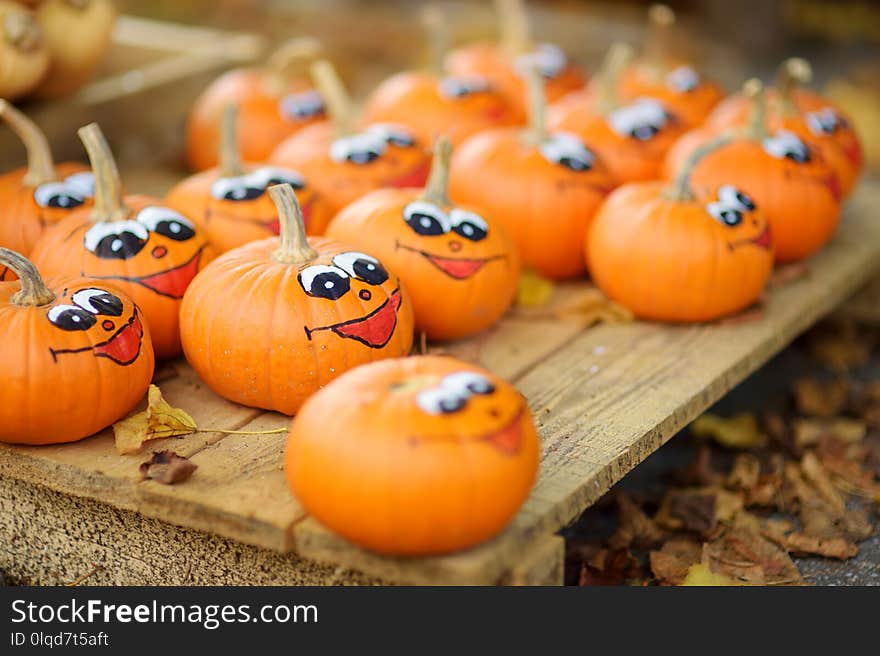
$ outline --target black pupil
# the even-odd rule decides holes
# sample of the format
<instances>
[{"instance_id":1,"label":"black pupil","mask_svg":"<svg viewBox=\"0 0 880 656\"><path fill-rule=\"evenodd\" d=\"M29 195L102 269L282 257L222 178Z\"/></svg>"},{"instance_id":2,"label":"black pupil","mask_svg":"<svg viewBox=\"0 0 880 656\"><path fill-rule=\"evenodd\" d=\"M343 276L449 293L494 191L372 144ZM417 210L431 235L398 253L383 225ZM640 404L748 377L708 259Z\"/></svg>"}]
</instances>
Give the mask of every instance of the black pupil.
<instances>
[{"instance_id":1,"label":"black pupil","mask_svg":"<svg viewBox=\"0 0 880 656\"><path fill-rule=\"evenodd\" d=\"M84 201L79 198L65 194L58 194L51 197L48 202L48 206L50 207L66 209L71 209L82 205Z\"/></svg>"},{"instance_id":2,"label":"black pupil","mask_svg":"<svg viewBox=\"0 0 880 656\"><path fill-rule=\"evenodd\" d=\"M495 390L494 386L488 382L481 381L479 382L474 382L467 385L467 389L474 394L485 395L493 393Z\"/></svg>"},{"instance_id":3,"label":"black pupil","mask_svg":"<svg viewBox=\"0 0 880 656\"><path fill-rule=\"evenodd\" d=\"M438 219L428 214L416 212L406 219L407 224L418 234L428 236L434 236L444 234L444 228Z\"/></svg>"},{"instance_id":4,"label":"black pupil","mask_svg":"<svg viewBox=\"0 0 880 656\"><path fill-rule=\"evenodd\" d=\"M388 274L381 265L376 262L364 259L357 259L353 265L353 271L358 278L372 285L378 285L384 283L388 278Z\"/></svg>"},{"instance_id":5,"label":"black pupil","mask_svg":"<svg viewBox=\"0 0 880 656\"><path fill-rule=\"evenodd\" d=\"M111 234L104 237L99 241L95 250L95 255L100 258L105 259L128 259L135 256L143 249L148 240L143 239L131 232L124 231L118 234Z\"/></svg>"},{"instance_id":6,"label":"black pupil","mask_svg":"<svg viewBox=\"0 0 880 656\"><path fill-rule=\"evenodd\" d=\"M355 151L350 153L347 157L348 161L353 162L351 163L362 165L370 163L381 157L378 152L371 150L366 150L364 151Z\"/></svg>"},{"instance_id":7,"label":"black pupil","mask_svg":"<svg viewBox=\"0 0 880 656\"><path fill-rule=\"evenodd\" d=\"M649 140L650 139L659 132L659 128L653 125L643 125L634 128L631 132L631 136L636 139L643 141Z\"/></svg>"},{"instance_id":8,"label":"black pupil","mask_svg":"<svg viewBox=\"0 0 880 656\"><path fill-rule=\"evenodd\" d=\"M185 241L192 238L195 234L193 229L179 221L171 219L159 221L156 225L155 232L159 234L177 241Z\"/></svg>"},{"instance_id":9,"label":"black pupil","mask_svg":"<svg viewBox=\"0 0 880 656\"><path fill-rule=\"evenodd\" d=\"M805 163L810 161L810 157L807 151L799 149L794 149L786 152L785 157L799 163Z\"/></svg>"},{"instance_id":10,"label":"black pupil","mask_svg":"<svg viewBox=\"0 0 880 656\"><path fill-rule=\"evenodd\" d=\"M414 146L414 141L408 137L401 135L392 135L387 138L387 142L393 145L404 148Z\"/></svg>"},{"instance_id":11,"label":"black pupil","mask_svg":"<svg viewBox=\"0 0 880 656\"><path fill-rule=\"evenodd\" d=\"M284 179L276 177L277 178L272 178L267 181L266 187L273 185L280 184L289 184L293 189L298 190L303 189L304 185L298 180Z\"/></svg>"},{"instance_id":12,"label":"black pupil","mask_svg":"<svg viewBox=\"0 0 880 656\"><path fill-rule=\"evenodd\" d=\"M464 221L452 229L461 236L472 241L479 241L485 238L487 234L486 230L469 221Z\"/></svg>"},{"instance_id":13,"label":"black pupil","mask_svg":"<svg viewBox=\"0 0 880 656\"><path fill-rule=\"evenodd\" d=\"M333 272L326 272L318 274L312 281L309 291L310 295L336 301L349 291L350 285L349 279Z\"/></svg>"},{"instance_id":14,"label":"black pupil","mask_svg":"<svg viewBox=\"0 0 880 656\"><path fill-rule=\"evenodd\" d=\"M106 293L89 298L91 305L96 309L98 314L109 316L120 316L122 313L123 305L120 299L109 293Z\"/></svg>"},{"instance_id":15,"label":"black pupil","mask_svg":"<svg viewBox=\"0 0 880 656\"><path fill-rule=\"evenodd\" d=\"M740 204L741 204L750 211L755 210L755 205L751 199L740 192L737 192L736 197Z\"/></svg>"},{"instance_id":16,"label":"black pupil","mask_svg":"<svg viewBox=\"0 0 880 656\"><path fill-rule=\"evenodd\" d=\"M86 330L94 326L97 320L95 316L80 308L71 308L61 311L51 322L56 326L67 331Z\"/></svg>"},{"instance_id":17,"label":"black pupil","mask_svg":"<svg viewBox=\"0 0 880 656\"><path fill-rule=\"evenodd\" d=\"M739 224L742 220L742 216L740 212L735 210L725 210L721 212L721 217L725 224L729 226L735 226Z\"/></svg>"},{"instance_id":18,"label":"black pupil","mask_svg":"<svg viewBox=\"0 0 880 656\"><path fill-rule=\"evenodd\" d=\"M252 200L259 197L263 194L264 190L263 188L255 187L237 187L226 192L223 197L225 200L238 201L243 201Z\"/></svg>"},{"instance_id":19,"label":"black pupil","mask_svg":"<svg viewBox=\"0 0 880 656\"><path fill-rule=\"evenodd\" d=\"M571 170L580 172L590 170L591 166L587 161L576 157L564 156L558 161L561 165Z\"/></svg>"},{"instance_id":20,"label":"black pupil","mask_svg":"<svg viewBox=\"0 0 880 656\"><path fill-rule=\"evenodd\" d=\"M440 409L443 413L452 413L457 411L464 407L466 400L458 396L454 397L441 399L438 404Z\"/></svg>"}]
</instances>

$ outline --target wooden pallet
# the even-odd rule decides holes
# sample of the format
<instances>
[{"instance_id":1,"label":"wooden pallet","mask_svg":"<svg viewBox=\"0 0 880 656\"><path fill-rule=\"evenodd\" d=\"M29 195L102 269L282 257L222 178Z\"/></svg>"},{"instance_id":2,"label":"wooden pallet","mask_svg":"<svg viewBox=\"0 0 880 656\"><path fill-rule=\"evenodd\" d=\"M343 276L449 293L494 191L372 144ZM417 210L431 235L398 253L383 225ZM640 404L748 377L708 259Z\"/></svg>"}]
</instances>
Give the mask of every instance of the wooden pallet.
<instances>
[{"instance_id":1,"label":"wooden pallet","mask_svg":"<svg viewBox=\"0 0 880 656\"><path fill-rule=\"evenodd\" d=\"M447 556L414 559L381 557L353 546L310 519L283 483L282 464L283 435L258 436L203 434L152 442L141 455L118 456L109 431L75 444L34 448L0 445L0 473L4 479L59 492L80 505L79 498L95 505L90 513L133 511L136 517L147 517L287 555L289 567L314 567L311 560L332 564L333 577L344 567L393 583L490 584L501 582L559 582L561 574L562 542L553 535L692 419L862 285L880 268L880 225L874 209L880 201L880 184L868 183L851 199L836 239L810 262L810 275L770 291L763 317L737 323L680 327L639 322L582 329L576 322L512 315L484 335L448 347L454 354L492 369L513 382L527 396L542 437L542 460L538 483L518 515L500 536L471 550ZM169 401L188 410L200 425L226 429L262 430L287 425L289 418L231 404L213 394L183 361L171 364L161 385ZM190 458L200 467L190 480L170 487L139 479L137 469L152 450L171 449ZM5 512L0 527L9 538L24 531L47 536L46 518L10 519ZM557 294L566 298L582 292L587 282L564 286ZM141 540L129 527L119 529L120 545ZM117 570L108 575L113 582L138 581ZM242 578L216 577L215 584Z\"/></svg>"}]
</instances>

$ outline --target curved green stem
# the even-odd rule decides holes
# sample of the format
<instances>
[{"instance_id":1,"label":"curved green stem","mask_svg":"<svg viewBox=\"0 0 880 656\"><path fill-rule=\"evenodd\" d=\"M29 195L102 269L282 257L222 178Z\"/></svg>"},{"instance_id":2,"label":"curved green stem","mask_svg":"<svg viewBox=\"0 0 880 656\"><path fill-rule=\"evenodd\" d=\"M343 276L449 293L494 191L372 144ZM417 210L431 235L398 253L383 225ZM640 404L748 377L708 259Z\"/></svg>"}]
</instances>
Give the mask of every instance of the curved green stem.
<instances>
[{"instance_id":1,"label":"curved green stem","mask_svg":"<svg viewBox=\"0 0 880 656\"><path fill-rule=\"evenodd\" d=\"M32 187L55 179L56 175L51 151L45 135L33 121L6 100L0 98L0 116L10 127L23 143L27 152L27 172L23 180L24 184Z\"/></svg>"},{"instance_id":2,"label":"curved green stem","mask_svg":"<svg viewBox=\"0 0 880 656\"><path fill-rule=\"evenodd\" d=\"M606 114L619 107L618 87L620 78L623 72L632 60L634 56L633 48L628 44L620 42L615 42L609 48L599 69L593 79L592 85L595 93L594 106L599 113Z\"/></svg>"},{"instance_id":3,"label":"curved green stem","mask_svg":"<svg viewBox=\"0 0 880 656\"><path fill-rule=\"evenodd\" d=\"M336 70L328 60L323 59L313 62L310 70L313 80L327 107L328 112L336 130L337 137L343 137L352 134L354 122L352 104L351 100Z\"/></svg>"},{"instance_id":4,"label":"curved green stem","mask_svg":"<svg viewBox=\"0 0 880 656\"><path fill-rule=\"evenodd\" d=\"M421 198L436 205L446 206L451 204L448 195L448 185L450 164L453 148L451 141L445 136L440 136L435 141L433 151L433 159L429 177Z\"/></svg>"},{"instance_id":5,"label":"curved green stem","mask_svg":"<svg viewBox=\"0 0 880 656\"><path fill-rule=\"evenodd\" d=\"M684 202L693 200L694 195L690 185L690 178L697 164L710 153L727 144L734 138L731 134L725 134L698 146L692 151L676 175L672 183L665 193L665 197L673 201Z\"/></svg>"},{"instance_id":6,"label":"curved green stem","mask_svg":"<svg viewBox=\"0 0 880 656\"><path fill-rule=\"evenodd\" d=\"M271 198L277 208L280 224L280 247L273 254L273 258L280 262L291 265L301 265L313 261L318 255L317 251L309 244L306 234L303 215L297 198L291 185L286 183L271 186L268 190Z\"/></svg>"},{"instance_id":7,"label":"curved green stem","mask_svg":"<svg viewBox=\"0 0 880 656\"><path fill-rule=\"evenodd\" d=\"M766 121L766 95L762 82L756 78L751 78L743 85L743 94L749 99L751 104L748 122L745 127L744 134L747 138L754 140L762 140L768 136Z\"/></svg>"},{"instance_id":8,"label":"curved green stem","mask_svg":"<svg viewBox=\"0 0 880 656\"><path fill-rule=\"evenodd\" d=\"M92 123L79 129L77 133L87 152L95 179L95 185L94 206L91 215L92 222L104 222L121 221L127 219L131 212L124 202L122 184L116 163L111 150L100 128L97 123Z\"/></svg>"},{"instance_id":9,"label":"curved green stem","mask_svg":"<svg viewBox=\"0 0 880 656\"><path fill-rule=\"evenodd\" d=\"M16 274L20 280L21 289L10 297L11 304L23 307L45 305L55 300L56 296L46 285L36 267L24 256L12 250L5 248L0 248L0 265L5 266Z\"/></svg>"},{"instance_id":10,"label":"curved green stem","mask_svg":"<svg viewBox=\"0 0 880 656\"><path fill-rule=\"evenodd\" d=\"M547 126L546 111L547 105L544 87L544 80L534 65L527 72L526 77L528 97L529 117L529 126L528 133L530 141L535 144L542 144L547 139Z\"/></svg>"},{"instance_id":11,"label":"curved green stem","mask_svg":"<svg viewBox=\"0 0 880 656\"><path fill-rule=\"evenodd\" d=\"M224 177L234 177L241 176L243 172L238 145L236 124L238 115L238 109L236 104L230 103L224 107L221 126L219 150L220 168L220 175Z\"/></svg>"},{"instance_id":12,"label":"curved green stem","mask_svg":"<svg viewBox=\"0 0 880 656\"><path fill-rule=\"evenodd\" d=\"M792 116L799 114L794 97L794 93L799 86L809 84L812 78L812 69L809 63L803 58L793 57L784 61L780 67L777 77L777 89L779 94L780 110L783 115Z\"/></svg>"}]
</instances>

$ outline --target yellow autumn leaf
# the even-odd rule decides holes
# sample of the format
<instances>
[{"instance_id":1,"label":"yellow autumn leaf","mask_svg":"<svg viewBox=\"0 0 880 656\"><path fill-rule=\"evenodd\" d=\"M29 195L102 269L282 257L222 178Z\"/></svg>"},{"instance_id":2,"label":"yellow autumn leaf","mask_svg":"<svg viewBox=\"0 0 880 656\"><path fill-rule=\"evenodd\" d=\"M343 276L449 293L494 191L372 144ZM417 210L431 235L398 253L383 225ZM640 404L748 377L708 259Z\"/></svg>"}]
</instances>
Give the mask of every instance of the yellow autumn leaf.
<instances>
[{"instance_id":1,"label":"yellow autumn leaf","mask_svg":"<svg viewBox=\"0 0 880 656\"><path fill-rule=\"evenodd\" d=\"M768 440L759 428L755 416L749 413L741 413L728 418L707 413L694 420L690 427L691 433L698 438L714 439L718 444L731 449L745 449L764 446Z\"/></svg>"},{"instance_id":2,"label":"yellow autumn leaf","mask_svg":"<svg viewBox=\"0 0 880 656\"><path fill-rule=\"evenodd\" d=\"M518 307L539 307L548 303L553 293L555 286L553 282L530 270L524 270L520 277L516 293L516 298L515 302Z\"/></svg>"},{"instance_id":3,"label":"yellow autumn leaf","mask_svg":"<svg viewBox=\"0 0 880 656\"><path fill-rule=\"evenodd\" d=\"M144 442L155 439L187 435L197 431L196 423L188 413L167 403L158 387L151 384L148 394L148 408L143 411L115 423L113 427L116 449L121 454L130 454L139 451Z\"/></svg>"},{"instance_id":4,"label":"yellow autumn leaf","mask_svg":"<svg viewBox=\"0 0 880 656\"><path fill-rule=\"evenodd\" d=\"M700 563L696 563L690 567L684 580L680 585L689 587L702 586L707 587L734 586L739 585L736 581L722 574L719 574L711 571L708 565Z\"/></svg>"}]
</instances>

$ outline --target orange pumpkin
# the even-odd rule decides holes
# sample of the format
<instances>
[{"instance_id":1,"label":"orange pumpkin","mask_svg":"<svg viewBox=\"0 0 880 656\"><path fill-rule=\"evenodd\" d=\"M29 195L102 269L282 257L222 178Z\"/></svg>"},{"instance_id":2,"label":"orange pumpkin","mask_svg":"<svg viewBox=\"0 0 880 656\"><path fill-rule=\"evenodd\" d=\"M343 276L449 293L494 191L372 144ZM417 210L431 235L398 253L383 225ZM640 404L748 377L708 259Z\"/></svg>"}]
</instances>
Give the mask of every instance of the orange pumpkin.
<instances>
[{"instance_id":1,"label":"orange pumpkin","mask_svg":"<svg viewBox=\"0 0 880 656\"><path fill-rule=\"evenodd\" d=\"M33 264L16 252L0 247L0 265L15 271L19 280L0 283L0 362L0 441L35 445L76 441L96 433L124 416L138 403L147 390L153 373L154 357L147 328L138 309L127 296L102 283L69 276L43 280Z\"/></svg>"},{"instance_id":2,"label":"orange pumpkin","mask_svg":"<svg viewBox=\"0 0 880 656\"><path fill-rule=\"evenodd\" d=\"M170 358L180 353L178 314L183 293L195 274L214 256L205 239L189 219L162 204L160 199L139 195L123 196L121 183L114 159L99 127L91 123L77 132L87 149L95 177L95 208L80 209L46 231L34 248L32 258L46 275L77 275L105 281L129 295L141 309L149 325L154 349L158 358Z\"/></svg>"},{"instance_id":3,"label":"orange pumpkin","mask_svg":"<svg viewBox=\"0 0 880 656\"><path fill-rule=\"evenodd\" d=\"M323 101L307 79L289 73L296 63L316 56L318 45L312 39L293 39L276 51L263 68L241 68L228 71L214 81L197 99L188 118L186 130L186 156L190 168L196 172L218 166L218 149L224 108L231 103L239 106L238 129L238 147L244 160L258 162L266 160L279 142L306 126L326 119Z\"/></svg>"},{"instance_id":4,"label":"orange pumpkin","mask_svg":"<svg viewBox=\"0 0 880 656\"><path fill-rule=\"evenodd\" d=\"M777 262L790 262L805 258L819 250L834 234L840 214L841 190L835 173L816 148L806 143L793 133L785 130L768 131L765 118L765 100L761 82L753 79L746 83L745 88L753 103L752 116L748 125L735 131L736 137L710 153L696 164L691 176L691 183L697 188L714 188L722 184L729 184L744 191L768 217L774 237ZM678 170L696 146L697 139L690 138L670 150L665 168L667 172ZM705 131L699 134L707 135L712 133Z\"/></svg>"},{"instance_id":5,"label":"orange pumpkin","mask_svg":"<svg viewBox=\"0 0 880 656\"><path fill-rule=\"evenodd\" d=\"M641 318L673 322L693 322L710 321L746 308L759 298L772 271L774 257L768 220L748 195L730 184L723 183L707 188L692 188L690 178L692 170L703 157L726 144L730 137L721 137L693 151L673 184L657 181L625 184L613 192L595 217L586 246L592 279L605 294Z\"/></svg>"},{"instance_id":6,"label":"orange pumpkin","mask_svg":"<svg viewBox=\"0 0 880 656\"><path fill-rule=\"evenodd\" d=\"M290 185L275 185L268 190L278 209L282 236L243 245L219 257L197 277L186 294L181 311L181 334L185 355L198 374L216 393L238 403L293 415L309 395L350 368L384 358L408 354L414 335L412 309L399 280L374 257L323 237L306 238L300 209Z\"/></svg>"},{"instance_id":7,"label":"orange pumpkin","mask_svg":"<svg viewBox=\"0 0 880 656\"><path fill-rule=\"evenodd\" d=\"M487 131L470 138L458 150L453 158L450 174L450 195L454 203L473 208L483 215L492 217L504 227L515 243L524 265L549 278L562 279L578 276L586 270L582 246L589 224L602 201L615 185L615 181L602 160L576 136L563 132L547 132L545 117L545 103L540 77L534 73L530 77L532 108L529 129L503 128Z\"/></svg>"},{"instance_id":8,"label":"orange pumpkin","mask_svg":"<svg viewBox=\"0 0 880 656\"><path fill-rule=\"evenodd\" d=\"M285 472L291 489L310 516L350 541L378 553L397 555L424 555L451 552L477 544L499 533L526 499L537 475L539 442L529 409L522 395L511 385L485 370L447 357L421 356L375 363L352 370L310 398L292 423L285 458Z\"/></svg>"},{"instance_id":9,"label":"orange pumpkin","mask_svg":"<svg viewBox=\"0 0 880 656\"><path fill-rule=\"evenodd\" d=\"M862 146L851 121L841 109L818 94L802 87L812 79L812 70L808 62L799 58L790 58L781 65L776 89L768 90L768 124L771 128L787 130L799 136L818 151L837 175L843 196L848 195L853 190L862 171L864 163ZM744 124L748 119L748 106L739 94L728 99L712 116L709 123L710 128L720 129Z\"/></svg>"},{"instance_id":10,"label":"orange pumpkin","mask_svg":"<svg viewBox=\"0 0 880 656\"><path fill-rule=\"evenodd\" d=\"M412 300L417 331L423 331L429 339L444 340L461 338L481 331L497 321L512 304L519 276L519 260L515 246L500 225L467 208L454 205L447 195L448 173L452 147L448 139L442 138L436 143L431 177L425 189L387 189L371 192L342 210L329 226L328 236L373 254L399 272Z\"/></svg>"},{"instance_id":11,"label":"orange pumpkin","mask_svg":"<svg viewBox=\"0 0 880 656\"><path fill-rule=\"evenodd\" d=\"M723 91L717 84L705 78L688 62L672 55L676 36L673 32L675 23L675 14L668 6L657 4L649 8L649 29L644 56L625 71L620 79L619 90L622 99L631 100L646 97L657 99L675 115L685 127L694 127L702 123L711 111L723 98Z\"/></svg>"},{"instance_id":12,"label":"orange pumpkin","mask_svg":"<svg viewBox=\"0 0 880 656\"><path fill-rule=\"evenodd\" d=\"M409 127L420 141L429 144L436 134L443 134L458 144L468 137L487 128L519 124L525 119L518 107L512 106L505 95L486 78L480 75L459 76L446 74L443 62L447 40L444 20L435 7L431 7L423 13L429 38L433 45L435 64L432 71L410 71L397 74L384 81L368 98L363 117L364 123L398 123Z\"/></svg>"},{"instance_id":13,"label":"orange pumpkin","mask_svg":"<svg viewBox=\"0 0 880 656\"><path fill-rule=\"evenodd\" d=\"M496 0L496 9L500 22L501 38L499 43L477 43L450 51L446 59L446 68L453 76L481 76L486 78L508 97L511 103L523 117L528 111L527 88L525 76L532 68L537 68L546 83L546 97L552 102L575 90L582 88L588 79L583 71L569 61L565 53L556 45L549 43L534 43L530 36L530 27L523 0Z\"/></svg>"},{"instance_id":14,"label":"orange pumpkin","mask_svg":"<svg viewBox=\"0 0 880 656\"><path fill-rule=\"evenodd\" d=\"M284 167L249 164L242 166L237 148L235 135L236 109L234 105L229 105L225 114L221 142L221 165L194 175L177 184L164 199L167 204L195 221L216 251L222 253L246 243L279 234L279 226L275 207L265 190L273 184L288 183L296 190L304 215L307 231L311 234L322 234L332 215L324 200L317 195L299 172Z\"/></svg>"},{"instance_id":15,"label":"orange pumpkin","mask_svg":"<svg viewBox=\"0 0 880 656\"><path fill-rule=\"evenodd\" d=\"M7 123L24 144L27 152L27 166L0 175L0 246L28 254L45 228L67 216L71 210L85 204L91 204L94 184L93 176L85 165L72 162L67 162L55 165L45 136L34 123L5 100L0 99L0 118ZM3 273L4 269L0 269L0 280L4 280Z\"/></svg>"},{"instance_id":16,"label":"orange pumpkin","mask_svg":"<svg viewBox=\"0 0 880 656\"><path fill-rule=\"evenodd\" d=\"M620 75L632 57L632 49L625 44L617 43L610 48L600 71L594 78L588 92L570 95L552 106L549 113L549 124L552 128L576 134L596 152L619 182L627 182L654 179L659 176L664 155L683 131L683 124L664 104L654 99L643 97L629 103L621 103L617 89Z\"/></svg>"},{"instance_id":17,"label":"orange pumpkin","mask_svg":"<svg viewBox=\"0 0 880 656\"><path fill-rule=\"evenodd\" d=\"M430 158L424 146L409 129L401 125L384 123L370 125L358 131L355 130L350 100L335 70L329 62L323 60L313 64L312 71L315 82L326 102L333 121L312 126L301 131L281 143L269 159L273 163L292 168L304 174L318 194L332 209L334 214L364 194L382 187L412 187L425 185L430 165Z\"/></svg>"},{"instance_id":18,"label":"orange pumpkin","mask_svg":"<svg viewBox=\"0 0 880 656\"><path fill-rule=\"evenodd\" d=\"M34 13L30 8L9 0L0 0L0 97L12 100L25 95L33 90L45 76L50 66L50 53L45 37Z\"/></svg>"}]
</instances>

